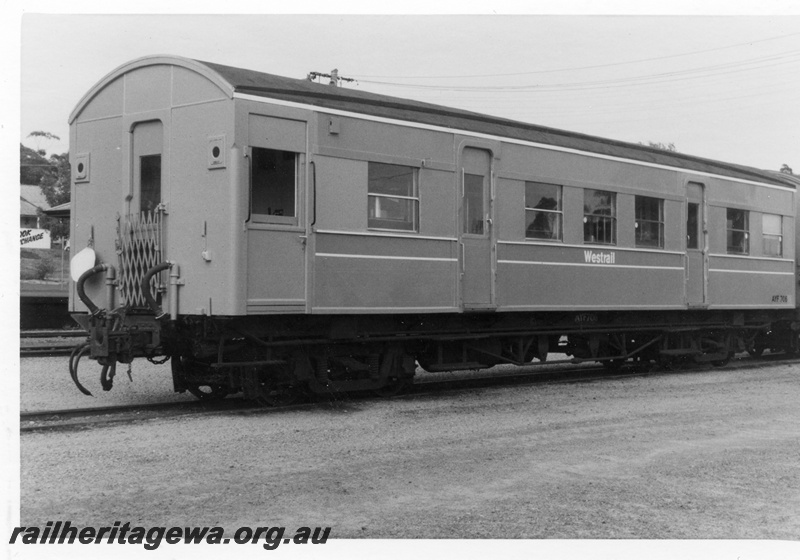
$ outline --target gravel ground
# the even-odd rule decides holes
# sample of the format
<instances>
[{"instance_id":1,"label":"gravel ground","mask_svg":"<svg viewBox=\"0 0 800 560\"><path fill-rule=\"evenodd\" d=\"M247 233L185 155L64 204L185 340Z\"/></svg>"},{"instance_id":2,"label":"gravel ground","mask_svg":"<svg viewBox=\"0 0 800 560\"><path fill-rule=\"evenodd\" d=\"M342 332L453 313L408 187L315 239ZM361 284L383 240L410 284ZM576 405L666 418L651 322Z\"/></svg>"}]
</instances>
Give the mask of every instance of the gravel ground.
<instances>
[{"instance_id":1,"label":"gravel ground","mask_svg":"<svg viewBox=\"0 0 800 560\"><path fill-rule=\"evenodd\" d=\"M457 391L389 400L342 400L301 410L214 414L131 422L81 430L21 434L21 525L44 524L47 520L68 519L77 525L106 525L115 519L148 526L219 525L232 533L238 526L331 526L334 538L799 539L800 527L800 381L794 364L758 369L714 370L582 383L533 385ZM56 391L69 393L72 384L63 365L52 373L59 379ZM149 387L151 373L134 368L136 377Z\"/></svg>"},{"instance_id":2,"label":"gravel ground","mask_svg":"<svg viewBox=\"0 0 800 560\"><path fill-rule=\"evenodd\" d=\"M113 388L108 392L103 391L100 382L101 366L85 357L79 364L79 380L95 396L87 396L81 393L74 384L69 373L68 356L45 358L20 358L20 412L52 410L164 402L173 402L181 400L195 401L195 398L188 393L179 394L173 392L170 364L155 365L143 359L134 360L132 367L132 381L128 378L126 365L118 365Z\"/></svg>"},{"instance_id":3,"label":"gravel ground","mask_svg":"<svg viewBox=\"0 0 800 560\"><path fill-rule=\"evenodd\" d=\"M21 384L20 412L142 404L196 400L189 392L177 393L173 392L170 364L155 365L144 359L135 359L132 365L132 381L128 378L126 365L118 364L114 385L111 391L104 392L100 384L101 365L85 357L79 364L79 379L84 386L93 393L92 397L84 395L76 388L69 375L68 356L47 358L21 358L20 370ZM522 368L512 366L499 366L492 369L493 373L499 374L529 371L551 372L566 368L575 369L569 363ZM448 372L428 373L418 368L417 381L440 381L465 378L470 372ZM567 359L565 355L555 354L550 360Z\"/></svg>"}]
</instances>

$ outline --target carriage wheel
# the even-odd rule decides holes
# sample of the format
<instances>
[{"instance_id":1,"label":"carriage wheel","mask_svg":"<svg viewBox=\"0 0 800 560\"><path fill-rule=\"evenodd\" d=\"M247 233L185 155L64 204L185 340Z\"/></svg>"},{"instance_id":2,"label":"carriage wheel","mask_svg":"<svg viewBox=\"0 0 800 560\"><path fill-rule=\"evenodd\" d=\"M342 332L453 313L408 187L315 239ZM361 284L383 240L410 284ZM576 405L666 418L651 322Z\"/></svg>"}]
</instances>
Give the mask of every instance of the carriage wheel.
<instances>
[{"instance_id":1,"label":"carriage wheel","mask_svg":"<svg viewBox=\"0 0 800 560\"><path fill-rule=\"evenodd\" d=\"M617 359L605 360L601 362L606 371L611 372L616 372L620 370L627 360L624 358L619 358Z\"/></svg>"},{"instance_id":2,"label":"carriage wheel","mask_svg":"<svg viewBox=\"0 0 800 560\"><path fill-rule=\"evenodd\" d=\"M259 383L255 396L255 400L259 405L272 407L287 406L294 403L299 398L299 391L294 386L279 382L273 378L267 378Z\"/></svg>"},{"instance_id":3,"label":"carriage wheel","mask_svg":"<svg viewBox=\"0 0 800 560\"><path fill-rule=\"evenodd\" d=\"M224 399L230 392L230 388L224 385L220 384L197 382L193 383L186 379L191 370L204 365L193 361L188 356L182 355L173 355L171 359L171 367L173 376L181 379L189 392L199 400L208 402Z\"/></svg>"},{"instance_id":4,"label":"carriage wheel","mask_svg":"<svg viewBox=\"0 0 800 560\"><path fill-rule=\"evenodd\" d=\"M713 361L710 363L714 366L718 367L722 367L728 364L733 356L734 356L734 352L730 351L726 356L725 358L718 360Z\"/></svg>"},{"instance_id":5,"label":"carriage wheel","mask_svg":"<svg viewBox=\"0 0 800 560\"><path fill-rule=\"evenodd\" d=\"M199 400L209 402L223 399L230 393L229 388L223 385L211 384L200 385L195 385L187 387L188 391Z\"/></svg>"},{"instance_id":6,"label":"carriage wheel","mask_svg":"<svg viewBox=\"0 0 800 560\"><path fill-rule=\"evenodd\" d=\"M749 355L756 358L761 357L765 349L762 345L754 344L752 346L748 346L746 350Z\"/></svg>"},{"instance_id":7,"label":"carriage wheel","mask_svg":"<svg viewBox=\"0 0 800 560\"><path fill-rule=\"evenodd\" d=\"M379 388L373 389L373 394L379 397L386 398L392 397L400 394L411 384L408 378L399 377L395 378L389 378L386 384Z\"/></svg>"}]
</instances>

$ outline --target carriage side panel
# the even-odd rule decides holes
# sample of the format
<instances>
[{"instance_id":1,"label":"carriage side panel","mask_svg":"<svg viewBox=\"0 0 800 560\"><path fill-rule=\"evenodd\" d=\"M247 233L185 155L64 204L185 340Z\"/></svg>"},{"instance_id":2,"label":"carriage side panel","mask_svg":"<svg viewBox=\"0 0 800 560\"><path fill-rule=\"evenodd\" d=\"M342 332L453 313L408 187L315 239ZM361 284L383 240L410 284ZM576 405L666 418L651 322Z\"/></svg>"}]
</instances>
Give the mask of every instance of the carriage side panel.
<instances>
[{"instance_id":1,"label":"carriage side panel","mask_svg":"<svg viewBox=\"0 0 800 560\"><path fill-rule=\"evenodd\" d=\"M457 309L457 258L455 234L457 205L453 155L453 137L449 134L357 119L321 114L319 118L315 163L316 182L315 195L316 205L313 306L314 313L390 313L451 311ZM408 191L391 190L370 192L370 173L377 168L380 175L390 180L393 173L409 177ZM400 206L403 221L393 221Z\"/></svg>"},{"instance_id":2,"label":"carriage side panel","mask_svg":"<svg viewBox=\"0 0 800 560\"><path fill-rule=\"evenodd\" d=\"M708 263L709 308L740 309L756 308L769 309L795 307L795 265L794 260L795 194L792 190L718 179L708 179L707 183L708 201L709 256Z\"/></svg>"},{"instance_id":3,"label":"carriage side panel","mask_svg":"<svg viewBox=\"0 0 800 560\"><path fill-rule=\"evenodd\" d=\"M676 172L576 154L516 145L505 145L498 191L498 240L497 281L500 310L680 309L684 304L684 270L682 236L682 207ZM545 184L560 196L559 217L562 230L546 239L525 229L532 224L526 216L535 214L537 208L526 208L526 186L534 183ZM585 193L594 191L613 192L613 208L608 210L613 217L614 237L604 244L585 239ZM662 246L636 246L636 210L637 196L661 200L663 236Z\"/></svg>"}]
</instances>

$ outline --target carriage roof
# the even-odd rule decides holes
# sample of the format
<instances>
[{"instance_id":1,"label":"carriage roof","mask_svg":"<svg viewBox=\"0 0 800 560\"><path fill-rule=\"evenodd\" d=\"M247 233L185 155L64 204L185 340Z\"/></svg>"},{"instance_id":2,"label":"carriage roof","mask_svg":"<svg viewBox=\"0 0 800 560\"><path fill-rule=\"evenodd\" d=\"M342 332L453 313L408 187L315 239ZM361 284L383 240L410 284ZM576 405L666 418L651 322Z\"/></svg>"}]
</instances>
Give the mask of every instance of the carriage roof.
<instances>
[{"instance_id":1,"label":"carriage roof","mask_svg":"<svg viewBox=\"0 0 800 560\"><path fill-rule=\"evenodd\" d=\"M85 95L71 115L70 122L74 120L83 108L99 90L115 78L138 67L160 64L170 64L186 67L206 76L232 97L237 93L310 105L321 109L338 110L477 133L576 150L671 167L795 188L794 183L780 176L758 169L645 146L532 124L418 101L351 89L315 83L308 80L289 78L257 71L179 57L158 55L140 58L123 65L110 73Z\"/></svg>"}]
</instances>

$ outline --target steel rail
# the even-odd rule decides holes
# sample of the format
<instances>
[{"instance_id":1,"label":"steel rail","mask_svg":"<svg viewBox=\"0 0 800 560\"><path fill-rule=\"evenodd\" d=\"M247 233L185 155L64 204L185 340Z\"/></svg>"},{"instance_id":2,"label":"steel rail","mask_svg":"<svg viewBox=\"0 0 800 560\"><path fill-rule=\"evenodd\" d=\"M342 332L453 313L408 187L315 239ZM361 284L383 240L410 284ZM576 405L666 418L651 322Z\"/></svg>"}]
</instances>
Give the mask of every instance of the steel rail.
<instances>
[{"instance_id":1,"label":"steel rail","mask_svg":"<svg viewBox=\"0 0 800 560\"><path fill-rule=\"evenodd\" d=\"M140 420L191 415L226 414L263 414L275 412L298 410L311 410L321 406L340 405L357 400L374 399L387 400L369 393L344 393L323 396L304 402L274 407L262 407L254 402L235 397L212 402L188 401L96 407L74 409L28 411L20 413L20 431L25 432L83 428L106 424L115 424ZM695 364L681 368L666 368L651 364L629 364L618 371L610 371L599 365L565 368L543 371L537 367L531 368L523 367L521 371L496 372L480 374L461 374L448 379L416 380L405 393L390 398L406 398L457 391L524 385L598 382L648 376L693 374L702 371L734 371L745 368L760 369L800 363L800 357L776 354L761 358L743 357L722 368L712 367L706 364Z\"/></svg>"},{"instance_id":2,"label":"steel rail","mask_svg":"<svg viewBox=\"0 0 800 560\"><path fill-rule=\"evenodd\" d=\"M85 337L89 334L83 330L27 330L20 332L20 338L60 338L58 337L68 338Z\"/></svg>"},{"instance_id":3,"label":"steel rail","mask_svg":"<svg viewBox=\"0 0 800 560\"><path fill-rule=\"evenodd\" d=\"M74 348L74 345L69 346L57 345L51 346L23 347L20 348L20 357L30 358L31 357L52 357L69 356Z\"/></svg>"}]
</instances>

